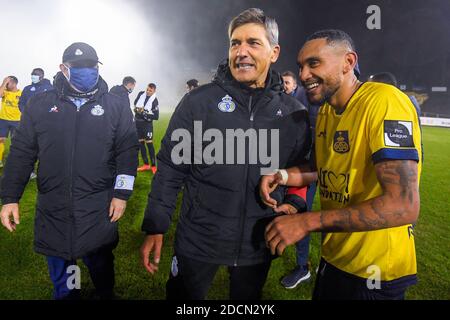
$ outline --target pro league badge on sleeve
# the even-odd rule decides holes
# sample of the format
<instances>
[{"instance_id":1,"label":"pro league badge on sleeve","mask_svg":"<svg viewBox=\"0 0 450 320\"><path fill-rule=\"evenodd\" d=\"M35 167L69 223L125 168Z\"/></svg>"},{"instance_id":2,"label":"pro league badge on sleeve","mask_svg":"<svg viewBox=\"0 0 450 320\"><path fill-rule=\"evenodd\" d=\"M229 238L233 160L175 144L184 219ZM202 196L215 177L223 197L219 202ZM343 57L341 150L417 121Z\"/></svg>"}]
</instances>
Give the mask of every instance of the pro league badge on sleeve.
<instances>
[{"instance_id":1,"label":"pro league badge on sleeve","mask_svg":"<svg viewBox=\"0 0 450 320\"><path fill-rule=\"evenodd\" d=\"M384 120L384 135L385 145L391 147L414 147L413 135L412 128L412 122L410 121L388 120Z\"/></svg>"}]
</instances>

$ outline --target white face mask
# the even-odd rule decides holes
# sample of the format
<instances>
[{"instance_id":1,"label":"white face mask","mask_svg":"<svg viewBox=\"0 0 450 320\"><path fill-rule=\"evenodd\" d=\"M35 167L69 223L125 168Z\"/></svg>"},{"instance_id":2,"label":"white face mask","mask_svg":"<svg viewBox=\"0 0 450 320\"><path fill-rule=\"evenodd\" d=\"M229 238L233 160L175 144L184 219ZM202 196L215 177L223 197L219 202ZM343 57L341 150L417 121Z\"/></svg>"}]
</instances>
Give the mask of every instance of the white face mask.
<instances>
[{"instance_id":1,"label":"white face mask","mask_svg":"<svg viewBox=\"0 0 450 320\"><path fill-rule=\"evenodd\" d=\"M31 80L33 84L35 84L39 82L40 81L40 77L37 75L31 75Z\"/></svg>"}]
</instances>

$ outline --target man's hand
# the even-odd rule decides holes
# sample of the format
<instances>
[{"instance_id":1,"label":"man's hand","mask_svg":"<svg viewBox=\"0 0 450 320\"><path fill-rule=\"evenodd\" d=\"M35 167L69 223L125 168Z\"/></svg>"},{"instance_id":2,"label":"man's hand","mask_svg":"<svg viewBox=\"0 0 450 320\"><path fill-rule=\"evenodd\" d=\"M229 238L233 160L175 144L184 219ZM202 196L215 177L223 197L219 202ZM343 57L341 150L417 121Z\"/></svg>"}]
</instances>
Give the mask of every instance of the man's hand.
<instances>
[{"instance_id":1,"label":"man's hand","mask_svg":"<svg viewBox=\"0 0 450 320\"><path fill-rule=\"evenodd\" d=\"M136 107L135 109L135 113L143 113L144 112L144 108Z\"/></svg>"},{"instance_id":2,"label":"man's hand","mask_svg":"<svg viewBox=\"0 0 450 320\"><path fill-rule=\"evenodd\" d=\"M277 201L274 199L270 197L270 192L271 193L275 190L278 185L282 180L282 178L280 174L276 173L272 175L266 175L261 178L260 185L260 196L264 204L265 204L270 207L275 209L277 205Z\"/></svg>"},{"instance_id":3,"label":"man's hand","mask_svg":"<svg viewBox=\"0 0 450 320\"><path fill-rule=\"evenodd\" d=\"M0 213L1 221L2 225L11 232L15 231L16 230L16 226L20 223L19 207L18 203L11 203L3 205ZM10 220L12 216L13 220Z\"/></svg>"},{"instance_id":4,"label":"man's hand","mask_svg":"<svg viewBox=\"0 0 450 320\"><path fill-rule=\"evenodd\" d=\"M288 215L296 214L298 212L296 208L290 204L284 203L286 204L283 204L274 209L275 212L279 214L283 214Z\"/></svg>"},{"instance_id":5,"label":"man's hand","mask_svg":"<svg viewBox=\"0 0 450 320\"><path fill-rule=\"evenodd\" d=\"M142 263L145 268L149 273L154 274L158 269L159 261L160 263L161 250L163 242L163 234L158 234L154 235L147 235L142 245L140 250ZM150 256L153 252L153 264L150 260Z\"/></svg>"},{"instance_id":6,"label":"man's hand","mask_svg":"<svg viewBox=\"0 0 450 320\"><path fill-rule=\"evenodd\" d=\"M266 228L265 238L267 247L270 249L272 254L282 255L285 249L288 245L292 245L306 237L309 233L308 220L309 215L306 213L301 214L286 215L275 218Z\"/></svg>"},{"instance_id":7,"label":"man's hand","mask_svg":"<svg viewBox=\"0 0 450 320\"><path fill-rule=\"evenodd\" d=\"M123 215L125 211L127 201L116 198L113 198L110 205L109 213L109 217L111 217L111 222L117 222Z\"/></svg>"},{"instance_id":8,"label":"man's hand","mask_svg":"<svg viewBox=\"0 0 450 320\"><path fill-rule=\"evenodd\" d=\"M4 79L1 86L4 87L6 87L10 80L10 77L9 76L5 78Z\"/></svg>"}]
</instances>

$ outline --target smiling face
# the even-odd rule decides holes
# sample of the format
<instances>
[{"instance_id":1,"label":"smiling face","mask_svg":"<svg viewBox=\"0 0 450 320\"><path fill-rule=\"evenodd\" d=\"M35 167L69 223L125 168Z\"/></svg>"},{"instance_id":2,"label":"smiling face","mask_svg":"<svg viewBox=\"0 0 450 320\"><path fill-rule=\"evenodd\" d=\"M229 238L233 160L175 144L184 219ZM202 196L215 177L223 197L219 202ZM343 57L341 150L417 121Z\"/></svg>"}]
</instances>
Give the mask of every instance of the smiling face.
<instances>
[{"instance_id":1,"label":"smiling face","mask_svg":"<svg viewBox=\"0 0 450 320\"><path fill-rule=\"evenodd\" d=\"M357 63L357 55L349 44L344 41L336 41L329 43L324 37L307 41L301 50L300 50L297 61L300 68L300 80L303 86L305 87L309 102L313 104L322 104L326 101L332 105L343 107L358 86L358 82L354 70Z\"/></svg>"},{"instance_id":2,"label":"smiling face","mask_svg":"<svg viewBox=\"0 0 450 320\"><path fill-rule=\"evenodd\" d=\"M300 51L298 57L298 64L300 68L299 74L302 85L305 87L309 102L313 104L322 104L330 99L339 89L343 80L344 55L339 48L328 45L326 39L314 39L306 43Z\"/></svg>"},{"instance_id":3,"label":"smiling face","mask_svg":"<svg viewBox=\"0 0 450 320\"><path fill-rule=\"evenodd\" d=\"M252 23L248 23L236 28L231 35L229 53L229 65L232 75L237 81L245 84L253 88L264 87L268 72L271 64L277 61L279 54L281 48L277 45L272 47L269 42L266 31L263 25Z\"/></svg>"},{"instance_id":4,"label":"smiling face","mask_svg":"<svg viewBox=\"0 0 450 320\"><path fill-rule=\"evenodd\" d=\"M150 97L151 96L155 93L156 89L152 87L148 86L146 90L146 95Z\"/></svg>"}]
</instances>

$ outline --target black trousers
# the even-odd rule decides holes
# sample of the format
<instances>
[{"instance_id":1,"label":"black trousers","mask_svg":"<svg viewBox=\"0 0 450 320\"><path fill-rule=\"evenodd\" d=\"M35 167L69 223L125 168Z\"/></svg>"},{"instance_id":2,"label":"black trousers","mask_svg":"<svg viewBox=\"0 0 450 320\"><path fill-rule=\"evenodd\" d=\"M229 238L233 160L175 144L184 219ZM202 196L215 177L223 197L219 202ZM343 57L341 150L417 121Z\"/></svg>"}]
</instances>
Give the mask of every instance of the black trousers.
<instances>
[{"instance_id":1,"label":"black trousers","mask_svg":"<svg viewBox=\"0 0 450 320\"><path fill-rule=\"evenodd\" d=\"M406 289L412 284L416 283L415 276L405 279L390 281L389 282L381 281L381 289L369 289L367 285L367 280L345 272L328 263L323 258L320 263L313 294L313 300L404 300Z\"/></svg>"},{"instance_id":2,"label":"black trousers","mask_svg":"<svg viewBox=\"0 0 450 320\"><path fill-rule=\"evenodd\" d=\"M172 264L171 272L166 287L166 298L169 300L204 300L216 273L220 266L219 264L213 264L197 261L190 258L179 256L174 257ZM266 263L248 266L228 267L230 282L230 289L229 298L232 300L257 300L261 299L262 290L264 286L271 264L271 260Z\"/></svg>"},{"instance_id":3,"label":"black trousers","mask_svg":"<svg viewBox=\"0 0 450 320\"><path fill-rule=\"evenodd\" d=\"M152 166L156 166L156 156L154 147L153 142L145 142L148 141L152 141L153 137L153 126L152 122L142 121L136 121L136 126L139 140L145 140L140 142L140 150L141 154L144 164L149 165L149 160L147 154L147 149L150 156L150 162Z\"/></svg>"}]
</instances>

